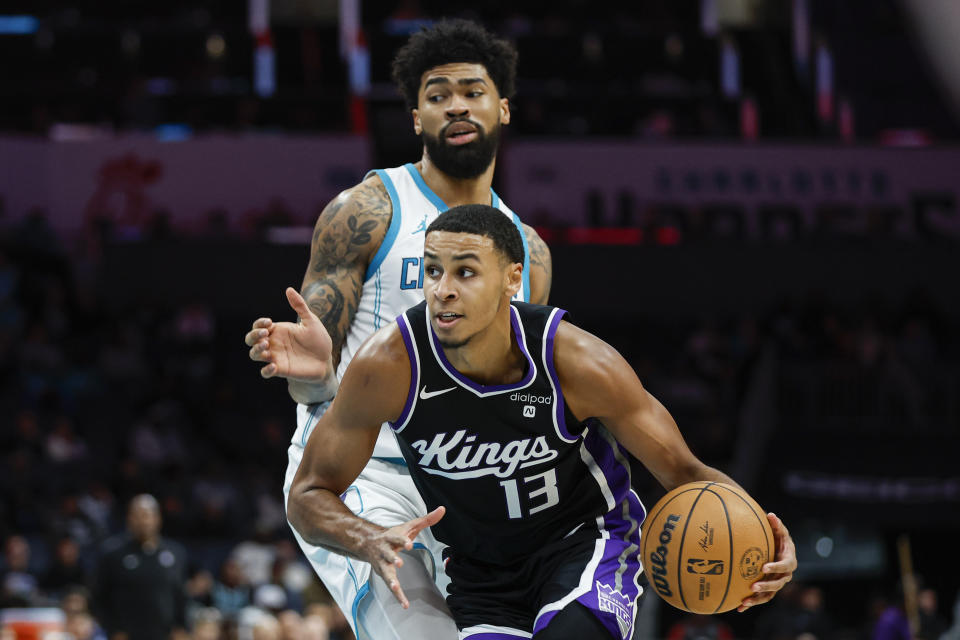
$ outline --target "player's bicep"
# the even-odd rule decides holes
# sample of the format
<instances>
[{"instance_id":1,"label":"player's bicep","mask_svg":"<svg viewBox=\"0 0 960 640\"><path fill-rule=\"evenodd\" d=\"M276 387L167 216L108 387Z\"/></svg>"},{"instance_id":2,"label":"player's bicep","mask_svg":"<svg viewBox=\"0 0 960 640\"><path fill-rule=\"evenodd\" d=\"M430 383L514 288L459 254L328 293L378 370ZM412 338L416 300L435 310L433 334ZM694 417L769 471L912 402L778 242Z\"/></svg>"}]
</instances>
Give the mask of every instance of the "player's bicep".
<instances>
[{"instance_id":1,"label":"player's bicep","mask_svg":"<svg viewBox=\"0 0 960 640\"><path fill-rule=\"evenodd\" d=\"M631 366L614 348L592 335L569 326L565 333L574 339L557 342L557 369L570 409L578 419L597 418L632 455L642 462L655 477L666 487L676 486L684 479L696 474L702 465L689 449L673 418L662 404L645 389ZM564 378L570 380L565 386Z\"/></svg>"},{"instance_id":2,"label":"player's bicep","mask_svg":"<svg viewBox=\"0 0 960 640\"><path fill-rule=\"evenodd\" d=\"M310 259L300 292L313 312L320 318L331 337L335 364L339 362L339 355L349 327L357 311L368 264L379 247L389 225L392 208L389 198L378 179L371 179L340 195L323 210L315 226L311 246Z\"/></svg>"},{"instance_id":3,"label":"player's bicep","mask_svg":"<svg viewBox=\"0 0 960 640\"><path fill-rule=\"evenodd\" d=\"M618 411L611 411L609 416L600 418L621 444L649 470L665 488L670 489L696 477L703 465L690 450L673 418L664 406L638 382L637 386L629 389L630 399L621 406Z\"/></svg>"},{"instance_id":4,"label":"player's bicep","mask_svg":"<svg viewBox=\"0 0 960 640\"><path fill-rule=\"evenodd\" d=\"M552 283L552 258L548 246L532 227L524 223L523 227L527 240L527 246L529 251L530 279L531 288L529 301L536 304L547 304Z\"/></svg>"}]
</instances>

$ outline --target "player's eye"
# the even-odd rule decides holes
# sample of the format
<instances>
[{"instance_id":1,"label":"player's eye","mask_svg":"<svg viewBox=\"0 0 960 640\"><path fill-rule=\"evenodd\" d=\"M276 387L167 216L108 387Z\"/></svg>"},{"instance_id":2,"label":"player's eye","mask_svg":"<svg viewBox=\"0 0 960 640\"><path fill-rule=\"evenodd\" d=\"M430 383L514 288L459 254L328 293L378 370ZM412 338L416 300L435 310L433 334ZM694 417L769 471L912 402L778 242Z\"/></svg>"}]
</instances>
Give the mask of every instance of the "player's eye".
<instances>
[{"instance_id":1,"label":"player's eye","mask_svg":"<svg viewBox=\"0 0 960 640\"><path fill-rule=\"evenodd\" d=\"M439 277L442 274L439 268L433 265L426 265L424 271L426 276L433 278Z\"/></svg>"},{"instance_id":2,"label":"player's eye","mask_svg":"<svg viewBox=\"0 0 960 640\"><path fill-rule=\"evenodd\" d=\"M460 270L461 276L467 278L471 277L475 275L475 273L472 269L464 267Z\"/></svg>"}]
</instances>

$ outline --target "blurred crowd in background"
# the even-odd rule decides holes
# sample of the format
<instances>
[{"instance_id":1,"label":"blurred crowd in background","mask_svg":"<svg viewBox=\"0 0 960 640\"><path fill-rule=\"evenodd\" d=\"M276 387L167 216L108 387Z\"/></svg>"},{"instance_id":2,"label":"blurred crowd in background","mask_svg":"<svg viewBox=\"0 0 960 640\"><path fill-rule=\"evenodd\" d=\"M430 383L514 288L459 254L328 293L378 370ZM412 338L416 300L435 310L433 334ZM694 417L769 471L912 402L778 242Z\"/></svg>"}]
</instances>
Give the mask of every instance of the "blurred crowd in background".
<instances>
[{"instance_id":1,"label":"blurred crowd in background","mask_svg":"<svg viewBox=\"0 0 960 640\"><path fill-rule=\"evenodd\" d=\"M406 121L389 77L389 59L408 34L438 16L478 18L515 43L521 56L511 132L524 135L611 135L648 138L741 137L745 117L765 138L878 140L904 128L916 129L923 139L956 139L960 133L933 76L925 70L924 56L906 27L908 17L898 0L801 0L786 2L711 0L639 0L628 5L605 1L529 2L520 7L508 2L465 3L422 0L363 4L360 19L362 40L355 52L364 59L356 71L339 41L337 3L272 0L269 42L274 69L263 96L251 71L256 50L265 40L250 33L247 2L170 2L158 5L112 1L81 7L74 2L13 0L4 11L24 17L0 34L0 56L19 61L2 69L0 129L47 133L63 124L140 131L165 127L176 135L198 131L370 131L387 134ZM357 96L369 106L363 117L354 110Z\"/></svg>"},{"instance_id":2,"label":"blurred crowd in background","mask_svg":"<svg viewBox=\"0 0 960 640\"><path fill-rule=\"evenodd\" d=\"M255 49L245 2L103 2L81 9L73 2L14 0L0 14L0 59L18 62L0 65L0 131L57 140L119 132L147 132L175 138L209 132L369 133L379 167L410 148L394 141L409 133L409 120L389 80L389 59L411 30L440 15L478 18L514 42L521 53L511 135L707 141L746 138L925 144L959 139L960 130L907 28L903 4L894 0L755 2L640 0L627 6L596 1L462 4L417 0L366 4L361 21L369 75L358 84L339 48L335 4L275 1L271 34L276 66L272 92L263 96L250 72ZM89 219L79 237L54 233L43 211L6 211L0 196L0 609L53 609L76 640L107 638L116 589L105 577L111 552L137 536L127 509L137 495L155 498L164 543L156 558L174 587L166 620L178 640L345 640L352 637L345 619L301 557L285 520L280 490L295 413L282 382L262 382L240 338L253 319L269 311L246 304L222 305L217 295L170 298L139 291L138 270L167 271L170 263L142 264L121 275L104 271L112 247L174 246L184 238L163 209L123 229ZM845 301L821 295L813 282L808 293L759 310L621 317L615 301L603 300L576 318L623 352L648 388L672 411L693 450L709 464L731 468L761 363L776 353L779 442L825 442L846 433L874 443L893 433L930 436L927 453L944 441L955 453L960 419L960 318L920 291L892 302L852 290ZM766 640L904 640L905 613L894 560L851 582L802 576L771 603L742 616L694 617L662 610L655 637L690 640L750 637ZM960 640L960 598L955 581L928 560L938 549L917 547L924 556L913 639ZM231 229L224 210L211 210L188 241L226 262L241 243L260 249L270 228L301 221L283 206L282 193L265 210ZM660 488L639 469L635 481L643 499L652 505ZM745 6L742 21L720 20L720 4ZM553 303L566 306L562 293L575 285L555 280ZM269 275L278 297L291 275ZM119 562L140 563L135 553L119 556Z\"/></svg>"}]
</instances>

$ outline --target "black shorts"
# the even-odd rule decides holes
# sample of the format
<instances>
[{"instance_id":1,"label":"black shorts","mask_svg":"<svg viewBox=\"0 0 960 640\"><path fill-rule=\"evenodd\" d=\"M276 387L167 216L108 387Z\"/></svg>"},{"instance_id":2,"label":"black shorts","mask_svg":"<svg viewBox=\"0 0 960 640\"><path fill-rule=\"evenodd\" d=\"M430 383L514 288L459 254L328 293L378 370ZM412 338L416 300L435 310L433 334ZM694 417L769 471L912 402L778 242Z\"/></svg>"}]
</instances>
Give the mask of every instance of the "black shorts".
<instances>
[{"instance_id":1,"label":"black shorts","mask_svg":"<svg viewBox=\"0 0 960 640\"><path fill-rule=\"evenodd\" d=\"M586 525L567 537L548 544L532 555L507 566L489 564L473 559L450 554L445 568L450 580L447 601L459 629L461 639L485 640L527 638L546 627L556 614L573 601L578 602L592 612L608 630L611 638L631 638L641 589L637 583L641 572L639 523L643 514L629 507L619 513L640 513L639 519L629 518L623 520L606 515L600 528ZM637 500L632 491L628 501Z\"/></svg>"}]
</instances>

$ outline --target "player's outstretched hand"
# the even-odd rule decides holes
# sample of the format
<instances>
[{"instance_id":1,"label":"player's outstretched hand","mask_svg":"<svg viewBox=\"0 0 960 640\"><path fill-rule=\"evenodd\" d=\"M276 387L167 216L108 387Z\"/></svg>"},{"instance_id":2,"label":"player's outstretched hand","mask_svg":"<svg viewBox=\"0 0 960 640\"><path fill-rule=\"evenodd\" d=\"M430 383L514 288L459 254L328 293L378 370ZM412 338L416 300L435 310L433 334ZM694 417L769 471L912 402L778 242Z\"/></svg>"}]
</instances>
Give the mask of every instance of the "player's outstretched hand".
<instances>
[{"instance_id":1,"label":"player's outstretched hand","mask_svg":"<svg viewBox=\"0 0 960 640\"><path fill-rule=\"evenodd\" d=\"M737 610L741 612L750 607L767 602L772 599L777 592L790 581L797 566L796 552L794 543L785 525L774 513L768 513L767 517L774 535L776 551L776 559L762 566L763 577L752 585L755 595L745 598Z\"/></svg>"},{"instance_id":2,"label":"player's outstretched hand","mask_svg":"<svg viewBox=\"0 0 960 640\"><path fill-rule=\"evenodd\" d=\"M399 551L412 549L415 538L422 530L435 524L445 515L445 507L441 506L427 514L383 531L376 536L368 540L364 547L366 559L370 562L373 568L384 580L404 609L409 608L409 603L400 585L396 570L404 564Z\"/></svg>"},{"instance_id":3,"label":"player's outstretched hand","mask_svg":"<svg viewBox=\"0 0 960 640\"><path fill-rule=\"evenodd\" d=\"M260 318L253 323L252 328L245 336L245 344L250 347L249 356L251 360L267 363L259 370L263 378L280 377L307 382L321 382L328 374L331 367L332 341L325 327L294 288L288 287L285 292L290 306L298 313L299 323L283 322L274 322L269 318Z\"/></svg>"}]
</instances>

